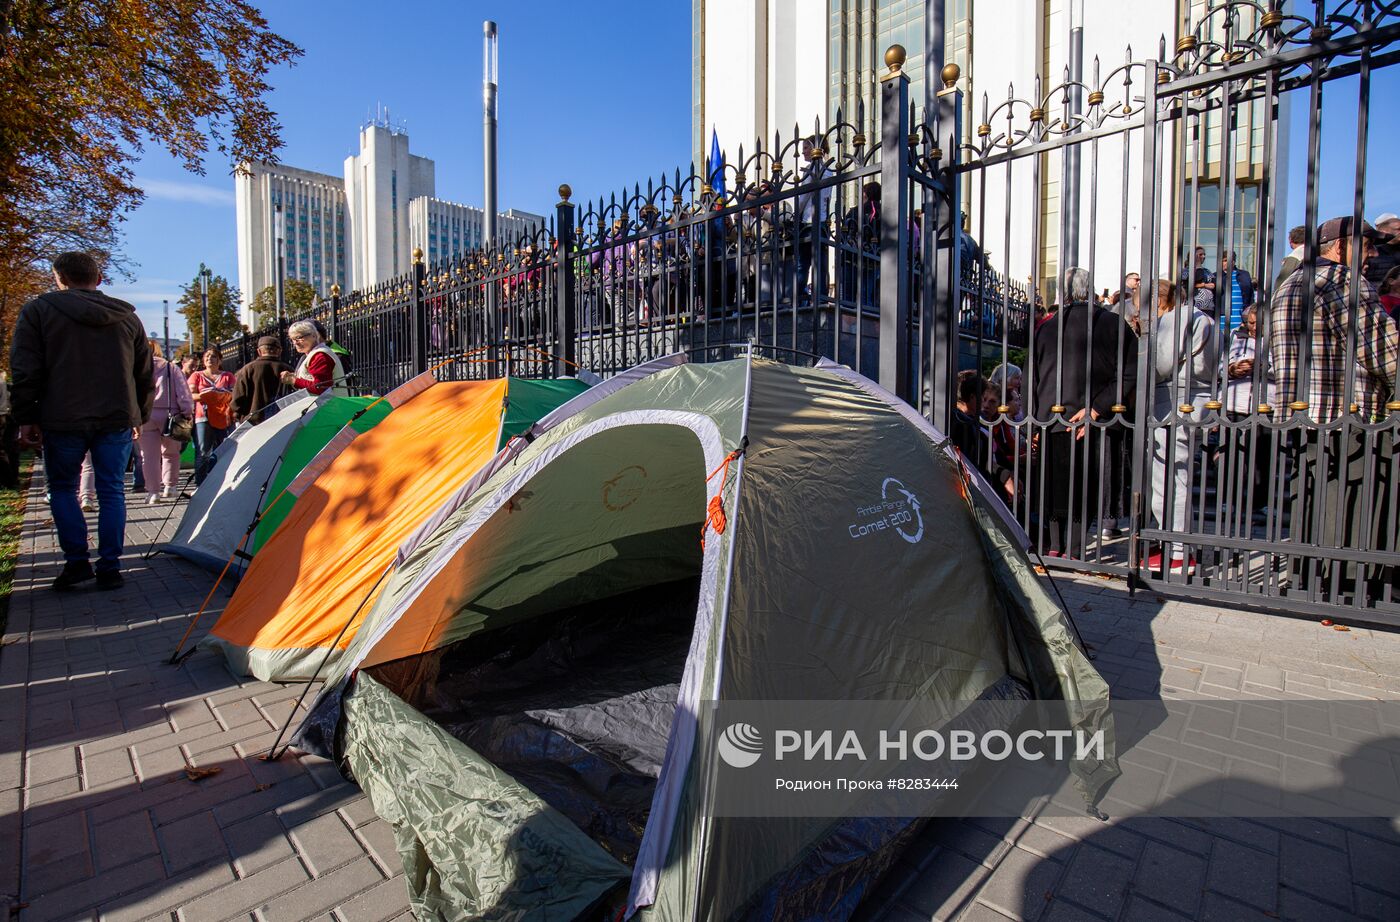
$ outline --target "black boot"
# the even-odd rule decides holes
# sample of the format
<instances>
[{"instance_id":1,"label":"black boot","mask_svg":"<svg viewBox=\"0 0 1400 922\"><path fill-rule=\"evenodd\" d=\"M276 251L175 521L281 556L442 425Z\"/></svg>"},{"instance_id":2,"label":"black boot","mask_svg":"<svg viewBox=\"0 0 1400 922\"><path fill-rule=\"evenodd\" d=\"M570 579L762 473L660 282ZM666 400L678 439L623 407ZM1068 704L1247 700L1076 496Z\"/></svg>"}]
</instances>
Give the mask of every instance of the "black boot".
<instances>
[{"instance_id":1,"label":"black boot","mask_svg":"<svg viewBox=\"0 0 1400 922\"><path fill-rule=\"evenodd\" d=\"M114 590L122 588L124 584L124 578L119 570L104 570L96 572L96 587L100 590Z\"/></svg>"},{"instance_id":2,"label":"black boot","mask_svg":"<svg viewBox=\"0 0 1400 922\"><path fill-rule=\"evenodd\" d=\"M86 561L67 561L62 571L52 584L52 589L59 591L66 591L83 582L94 579L95 575L90 563Z\"/></svg>"}]
</instances>

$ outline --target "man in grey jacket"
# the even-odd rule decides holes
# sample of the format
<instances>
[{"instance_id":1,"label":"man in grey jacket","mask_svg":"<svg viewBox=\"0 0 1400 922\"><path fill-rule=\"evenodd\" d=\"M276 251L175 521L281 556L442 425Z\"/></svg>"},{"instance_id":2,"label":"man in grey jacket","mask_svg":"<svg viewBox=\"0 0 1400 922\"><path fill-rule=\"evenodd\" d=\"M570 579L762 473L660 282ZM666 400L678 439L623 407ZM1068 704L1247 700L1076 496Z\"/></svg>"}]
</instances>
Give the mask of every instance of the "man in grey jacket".
<instances>
[{"instance_id":1,"label":"man in grey jacket","mask_svg":"<svg viewBox=\"0 0 1400 922\"><path fill-rule=\"evenodd\" d=\"M126 518L123 479L134 433L151 413L153 386L152 354L145 333L132 305L100 293L101 267L89 253L63 253L52 262L57 289L26 303L19 314L11 345L11 401L22 444L43 447L54 523L65 558L65 566L52 587L63 591L95 577L101 590L121 587L120 563ZM96 573L89 561L88 528L77 497L81 463L90 452L100 506L98 526L99 554Z\"/></svg>"},{"instance_id":2,"label":"man in grey jacket","mask_svg":"<svg viewBox=\"0 0 1400 922\"><path fill-rule=\"evenodd\" d=\"M1158 287L1159 310L1163 311L1157 323L1154 342L1153 439L1151 510L1162 531L1190 531L1191 463L1194 448L1203 443L1205 405L1212 397L1219 365L1220 344L1215 320L1179 292L1173 300L1170 287ZM1160 550L1147 556L1147 568L1160 578L1168 574L1178 576L1194 574L1195 564L1182 543L1170 542L1165 556Z\"/></svg>"}]
</instances>

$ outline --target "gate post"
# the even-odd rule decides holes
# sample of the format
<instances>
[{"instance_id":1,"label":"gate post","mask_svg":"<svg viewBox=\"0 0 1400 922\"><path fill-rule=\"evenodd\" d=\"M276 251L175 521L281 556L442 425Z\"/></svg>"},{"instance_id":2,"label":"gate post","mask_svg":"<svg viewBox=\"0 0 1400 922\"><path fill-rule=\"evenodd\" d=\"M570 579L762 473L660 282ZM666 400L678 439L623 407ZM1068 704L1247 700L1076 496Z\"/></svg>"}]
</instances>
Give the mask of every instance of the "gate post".
<instances>
[{"instance_id":1,"label":"gate post","mask_svg":"<svg viewBox=\"0 0 1400 922\"><path fill-rule=\"evenodd\" d=\"M330 338L334 340L338 340L339 331L338 330L339 315L341 296L341 290L338 283L333 283L330 290L331 295L330 300L330 310L328 330Z\"/></svg>"},{"instance_id":2,"label":"gate post","mask_svg":"<svg viewBox=\"0 0 1400 922\"><path fill-rule=\"evenodd\" d=\"M959 359L959 318L961 293L962 181L957 169L961 156L963 93L957 86L961 70L956 63L948 63L939 71L943 87L936 95L933 125L935 149L931 158L937 162L939 188L933 199L932 214L925 213L924 233L935 234L931 265L924 270L933 274L933 298L924 319L932 328L926 339L930 343L928 396L930 421L943 433L950 433L956 399L955 381Z\"/></svg>"},{"instance_id":3,"label":"gate post","mask_svg":"<svg viewBox=\"0 0 1400 922\"><path fill-rule=\"evenodd\" d=\"M414 247L412 254L412 267L410 275L410 306L412 371L414 376L426 371L428 367L428 355L427 318L423 292L423 285L425 274L422 248Z\"/></svg>"},{"instance_id":4,"label":"gate post","mask_svg":"<svg viewBox=\"0 0 1400 922\"><path fill-rule=\"evenodd\" d=\"M1136 591L1141 565L1139 533L1147 516L1150 489L1147 479L1147 464L1152 452L1151 409L1153 402L1152 379L1149 375L1155 348L1153 340L1155 324L1148 321L1138 342L1137 373L1133 411L1132 496L1128 544L1129 592ZM1161 73L1159 61L1149 59L1144 65L1142 178L1143 185L1140 221L1141 243L1139 270L1140 279L1157 280L1158 237L1157 232L1158 198L1156 178L1159 168L1158 87ZM1146 317L1148 306L1155 303L1156 287L1154 280L1150 291L1139 288L1139 302ZM1180 270L1170 267L1173 277Z\"/></svg>"},{"instance_id":5,"label":"gate post","mask_svg":"<svg viewBox=\"0 0 1400 922\"><path fill-rule=\"evenodd\" d=\"M554 374L556 378L569 375L576 366L577 315L575 305L574 242L575 206L570 202L571 190L569 184L561 184L558 189L560 199L556 207L556 246L555 323Z\"/></svg>"},{"instance_id":6,"label":"gate post","mask_svg":"<svg viewBox=\"0 0 1400 922\"><path fill-rule=\"evenodd\" d=\"M885 52L885 60L888 70L881 78L881 191L879 241L879 383L900 398L912 402L913 398L909 384L910 251L909 156L905 141L909 133L908 100L910 79L902 72L907 54L902 45L894 44Z\"/></svg>"}]
</instances>

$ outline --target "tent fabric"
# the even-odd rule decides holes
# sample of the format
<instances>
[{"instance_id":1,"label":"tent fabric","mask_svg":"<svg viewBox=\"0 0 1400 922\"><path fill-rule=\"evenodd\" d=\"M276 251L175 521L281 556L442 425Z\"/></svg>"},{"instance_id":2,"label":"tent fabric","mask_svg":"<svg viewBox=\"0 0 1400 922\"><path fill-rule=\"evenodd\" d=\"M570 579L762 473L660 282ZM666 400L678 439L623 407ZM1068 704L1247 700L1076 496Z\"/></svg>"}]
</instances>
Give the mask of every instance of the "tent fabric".
<instances>
[{"instance_id":1,"label":"tent fabric","mask_svg":"<svg viewBox=\"0 0 1400 922\"><path fill-rule=\"evenodd\" d=\"M703 739L696 719L703 702L734 700L876 699L968 701L1025 691L1065 701L1074 726L1113 735L1106 684L1072 641L1065 615L1035 578L1020 542L933 428L913 424L898 401L844 370L801 368L749 358L659 370L585 406L537 438L448 515L396 567L296 737L299 746L347 760L361 784L380 786L389 762L412 761L354 714L367 676L417 705L412 719L481 743L468 747L578 822L577 799L540 779L619 751L655 751L657 731L667 736L640 842L632 853L626 913L645 919L843 918L917 825L913 820L719 819L704 809L717 778L711 741ZM588 606L688 577L699 584L681 674L652 686L629 678L580 696L609 708L606 721L566 692L505 707L502 690L487 702L504 708L498 736L483 735L479 697L462 717L438 723L431 705L463 680L462 656L485 655L504 638ZM420 850L404 858L414 899L449 902L453 916L489 917L492 904L462 895L456 879L482 842L466 833L450 853L434 858ZM416 814L399 818L421 836L437 826L435 816L482 809L439 786ZM503 690L528 679L529 650L502 653L492 687ZM1112 759L1076 767L1077 779L1090 799L1117 773ZM633 697L646 689L676 699L668 725ZM904 512L897 524L862 532L857 526L872 509ZM509 861L524 862L534 846L517 835ZM727 525L709 527L708 510L717 499ZM549 899L583 898L562 881ZM589 826L591 840L613 841Z\"/></svg>"},{"instance_id":2,"label":"tent fabric","mask_svg":"<svg viewBox=\"0 0 1400 922\"><path fill-rule=\"evenodd\" d=\"M203 645L222 650L233 669L269 681L308 678L352 641L361 618L370 610L383 576L404 539L463 483L491 460L504 440L586 387L576 380L533 381L497 380L435 383L403 402L373 428L341 446L344 430L325 449L336 454L310 484L293 481L300 496L255 559Z\"/></svg>"},{"instance_id":3,"label":"tent fabric","mask_svg":"<svg viewBox=\"0 0 1400 922\"><path fill-rule=\"evenodd\" d=\"M163 549L217 572L222 571L254 521L267 495L266 491L286 448L302 425L329 396L319 397L302 392L278 402L279 410L256 425L241 424L217 450L214 465L188 503L176 533Z\"/></svg>"},{"instance_id":4,"label":"tent fabric","mask_svg":"<svg viewBox=\"0 0 1400 922\"><path fill-rule=\"evenodd\" d=\"M347 425L361 435L381 421L393 408L388 402L373 397L333 397L317 409L299 429L284 450L282 460L266 494L267 502L251 543L250 553L256 554L286 517L294 504L285 498L273 503L303 469Z\"/></svg>"},{"instance_id":5,"label":"tent fabric","mask_svg":"<svg viewBox=\"0 0 1400 922\"><path fill-rule=\"evenodd\" d=\"M415 710L367 676L350 708L355 717L351 731L352 766L376 812L394 826L397 849L406 865L454 868L453 873L411 885L412 910L417 919L456 919L463 904L490 907L481 915L498 920L573 920L626 880L629 871L564 817L514 779L433 723L421 720ZM395 754L413 753L412 759L395 758ZM439 795L451 791L450 803Z\"/></svg>"},{"instance_id":6,"label":"tent fabric","mask_svg":"<svg viewBox=\"0 0 1400 922\"><path fill-rule=\"evenodd\" d=\"M590 387L541 417L523 433L507 438L495 458L458 489L455 494L417 528L398 549L395 561L396 568L484 483L499 470L512 462L527 445L544 433L627 384L659 371L685 363L687 357L682 353L674 353L633 367L603 382L585 381Z\"/></svg>"}]
</instances>

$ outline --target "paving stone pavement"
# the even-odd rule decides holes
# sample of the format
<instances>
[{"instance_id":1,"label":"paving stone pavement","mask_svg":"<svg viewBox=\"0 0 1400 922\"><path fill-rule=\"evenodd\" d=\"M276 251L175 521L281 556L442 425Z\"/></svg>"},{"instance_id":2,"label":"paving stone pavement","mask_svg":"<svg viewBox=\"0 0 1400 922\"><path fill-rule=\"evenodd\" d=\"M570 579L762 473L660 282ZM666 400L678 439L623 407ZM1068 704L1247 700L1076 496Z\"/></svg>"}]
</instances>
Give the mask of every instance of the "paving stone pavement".
<instances>
[{"instance_id":1,"label":"paving stone pavement","mask_svg":"<svg viewBox=\"0 0 1400 922\"><path fill-rule=\"evenodd\" d=\"M140 560L169 507L131 506L125 589L55 594L46 588L61 564L47 508L32 491L8 627L0 653L0 895L8 896L21 922L61 919L139 920L311 919L353 922L411 918L391 830L329 762L292 753L277 763L260 759L292 708L300 688L238 680L216 654L198 653L177 668L164 663L212 584L209 573L164 555ZM1400 919L1400 835L1389 821L1190 820L1032 816L1007 820L932 821L867 902L863 920L1097 920ZM1400 698L1400 635L1357 628L1346 634L1320 629L1316 622L1168 601L1149 592L1130 599L1122 580L1059 578L1067 603L1118 697ZM185 767L220 769L202 780L189 780ZM228 596L220 591L204 618L210 624Z\"/></svg>"}]
</instances>

